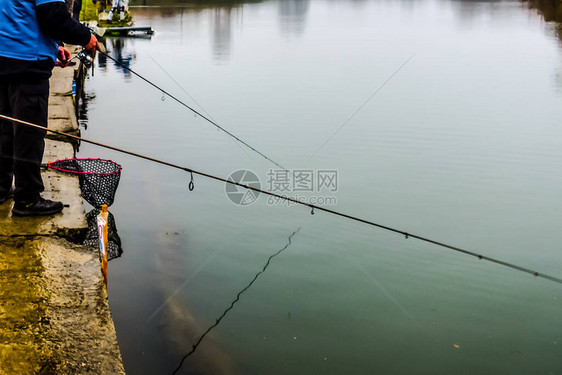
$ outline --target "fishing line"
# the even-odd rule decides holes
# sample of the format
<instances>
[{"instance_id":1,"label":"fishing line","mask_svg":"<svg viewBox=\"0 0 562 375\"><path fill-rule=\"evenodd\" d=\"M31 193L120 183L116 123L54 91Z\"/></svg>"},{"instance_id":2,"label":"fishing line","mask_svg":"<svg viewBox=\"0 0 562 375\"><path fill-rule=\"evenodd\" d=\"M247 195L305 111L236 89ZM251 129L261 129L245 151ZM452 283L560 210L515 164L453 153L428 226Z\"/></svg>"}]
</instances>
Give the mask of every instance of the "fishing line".
<instances>
[{"instance_id":1,"label":"fishing line","mask_svg":"<svg viewBox=\"0 0 562 375\"><path fill-rule=\"evenodd\" d=\"M248 285L241 290L237 295L235 299L231 302L230 306L226 309L213 325L212 325L202 334L198 340L193 346L190 352L185 355L181 360L177 368L173 371L172 375L176 374L181 368L185 360L189 357L194 354L200 344L207 334L213 329L219 325L222 320L240 299L241 295L250 288L262 273L264 273L269 266L272 259L280 254L289 247L292 243L292 237L298 233L301 229L300 227L290 235L288 239L288 243L282 248L270 256L267 260L262 270L257 273Z\"/></svg>"},{"instance_id":2,"label":"fishing line","mask_svg":"<svg viewBox=\"0 0 562 375\"><path fill-rule=\"evenodd\" d=\"M201 104L182 87L177 80L172 77L164 68L161 64L160 64L149 54L147 54L150 59L172 80L195 104L211 119L215 122L215 120L205 109Z\"/></svg>"},{"instance_id":3,"label":"fishing line","mask_svg":"<svg viewBox=\"0 0 562 375\"><path fill-rule=\"evenodd\" d=\"M123 68L129 71L133 74L139 78L152 86L161 92L162 94L167 96L174 100L181 105L190 110L195 114L199 116L213 125L227 134L234 139L274 164L278 167L286 171L287 169L267 156L244 141L208 117L204 115L157 85L153 83L133 70L104 52L100 51L98 52L111 60Z\"/></svg>"},{"instance_id":4,"label":"fishing line","mask_svg":"<svg viewBox=\"0 0 562 375\"><path fill-rule=\"evenodd\" d=\"M147 54L153 61L171 80L201 109L210 119L216 122L216 121L203 106L182 87L179 82L172 77L164 68L161 64L160 64L149 54ZM231 138L230 138L234 144L242 150L251 159L250 155L248 153L235 139Z\"/></svg>"},{"instance_id":5,"label":"fishing line","mask_svg":"<svg viewBox=\"0 0 562 375\"><path fill-rule=\"evenodd\" d=\"M372 98L378 94L410 61L415 55L415 52L387 78L357 109L352 113L350 117L335 130L309 158L308 161L315 157L322 148L345 126L370 102Z\"/></svg>"},{"instance_id":6,"label":"fishing line","mask_svg":"<svg viewBox=\"0 0 562 375\"><path fill-rule=\"evenodd\" d=\"M137 153L98 142L46 128L41 126L0 114L0 119L11 121L18 124L29 126L73 139L92 144L126 154L185 171L192 175L194 174L225 183L229 184L296 204L309 207L312 213L316 210L321 211L371 226L402 235L407 239L412 238L441 247L494 263L522 272L551 281L562 284L562 279L524 267L498 259L494 258L465 249L401 230L358 217L333 210L324 207L301 201L297 199L281 195L237 182L231 179L227 179L210 174L205 172L199 171L175 164Z\"/></svg>"}]
</instances>

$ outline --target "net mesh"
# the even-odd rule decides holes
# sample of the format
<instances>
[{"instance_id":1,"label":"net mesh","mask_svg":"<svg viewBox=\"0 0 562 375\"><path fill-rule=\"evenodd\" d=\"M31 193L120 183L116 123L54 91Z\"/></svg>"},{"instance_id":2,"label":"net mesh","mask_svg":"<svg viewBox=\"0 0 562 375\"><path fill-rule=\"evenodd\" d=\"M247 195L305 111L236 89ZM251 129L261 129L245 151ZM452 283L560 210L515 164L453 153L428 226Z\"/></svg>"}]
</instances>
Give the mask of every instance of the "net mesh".
<instances>
[{"instance_id":1,"label":"net mesh","mask_svg":"<svg viewBox=\"0 0 562 375\"><path fill-rule=\"evenodd\" d=\"M121 256L123 252L121 240L118 234L115 220L113 214L109 211L108 220L108 247L107 251L108 255L108 260L112 260ZM97 209L94 209L86 214L88 225L88 230L83 244L98 249L99 247L99 238L97 224L97 215L101 212Z\"/></svg>"},{"instance_id":2,"label":"net mesh","mask_svg":"<svg viewBox=\"0 0 562 375\"><path fill-rule=\"evenodd\" d=\"M110 160L88 158L90 159L71 159L59 160L48 164L48 167L59 171L78 175L83 198L95 208L99 208L104 204L109 206L113 203L116 191L119 183L122 167L117 163Z\"/></svg>"}]
</instances>

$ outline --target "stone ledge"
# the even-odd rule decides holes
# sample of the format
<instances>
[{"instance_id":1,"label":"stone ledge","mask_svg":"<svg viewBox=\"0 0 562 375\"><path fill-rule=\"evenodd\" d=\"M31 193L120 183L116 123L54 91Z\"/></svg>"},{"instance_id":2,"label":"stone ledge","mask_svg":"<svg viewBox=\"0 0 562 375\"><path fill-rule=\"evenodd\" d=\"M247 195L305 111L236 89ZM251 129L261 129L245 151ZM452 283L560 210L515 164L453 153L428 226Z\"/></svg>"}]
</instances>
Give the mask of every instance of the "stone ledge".
<instances>
[{"instance_id":1,"label":"stone ledge","mask_svg":"<svg viewBox=\"0 0 562 375\"><path fill-rule=\"evenodd\" d=\"M57 374L125 374L118 345L114 326L109 310L106 288L104 287L97 252L90 248L73 244L63 239L44 237L29 238L17 237L0 237L0 325L0 374L29 374L34 373Z\"/></svg>"},{"instance_id":2,"label":"stone ledge","mask_svg":"<svg viewBox=\"0 0 562 375\"><path fill-rule=\"evenodd\" d=\"M74 106L72 98L69 96L51 96L49 100L49 105L48 128L55 131L62 132L77 136L80 136L79 126L74 111ZM62 136L51 132L47 132L46 138L69 142L71 140L67 137Z\"/></svg>"},{"instance_id":3,"label":"stone ledge","mask_svg":"<svg viewBox=\"0 0 562 375\"><path fill-rule=\"evenodd\" d=\"M50 96L72 96L72 87L74 76L74 69L71 67L62 68L60 67L55 67L53 70L53 74L50 80Z\"/></svg>"}]
</instances>

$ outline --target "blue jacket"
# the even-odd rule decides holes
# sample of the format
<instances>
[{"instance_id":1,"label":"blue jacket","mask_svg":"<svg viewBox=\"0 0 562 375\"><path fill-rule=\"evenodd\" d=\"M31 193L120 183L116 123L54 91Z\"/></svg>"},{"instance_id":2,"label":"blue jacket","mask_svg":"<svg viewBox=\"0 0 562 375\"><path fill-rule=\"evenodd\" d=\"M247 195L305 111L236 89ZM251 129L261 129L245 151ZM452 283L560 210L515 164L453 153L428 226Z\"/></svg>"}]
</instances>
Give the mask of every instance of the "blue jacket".
<instances>
[{"instance_id":1,"label":"blue jacket","mask_svg":"<svg viewBox=\"0 0 562 375\"><path fill-rule=\"evenodd\" d=\"M54 62L56 59L58 47L57 42L54 38L47 35L40 28L36 11L36 7L48 3L60 2L64 4L64 0L0 0L0 56L19 60L34 61L50 59Z\"/></svg>"}]
</instances>

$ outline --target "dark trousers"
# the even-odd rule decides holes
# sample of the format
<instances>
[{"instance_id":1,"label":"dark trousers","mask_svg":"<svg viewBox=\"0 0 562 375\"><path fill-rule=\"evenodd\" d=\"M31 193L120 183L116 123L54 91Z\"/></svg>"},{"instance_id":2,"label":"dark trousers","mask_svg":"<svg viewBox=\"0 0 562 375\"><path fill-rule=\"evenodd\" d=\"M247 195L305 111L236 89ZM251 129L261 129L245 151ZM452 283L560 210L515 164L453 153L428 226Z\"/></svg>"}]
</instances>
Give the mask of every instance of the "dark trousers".
<instances>
[{"instance_id":1,"label":"dark trousers","mask_svg":"<svg viewBox=\"0 0 562 375\"><path fill-rule=\"evenodd\" d=\"M35 201L44 188L41 176L40 167L45 147L44 138L46 131L7 121L0 119L0 194L6 194L12 186L12 181L15 176L15 184L14 201ZM49 79L40 79L26 82L21 80L12 80L8 78L0 78L0 114L42 126L47 128L48 113Z\"/></svg>"}]
</instances>

